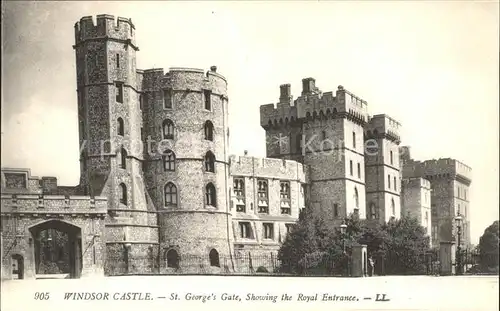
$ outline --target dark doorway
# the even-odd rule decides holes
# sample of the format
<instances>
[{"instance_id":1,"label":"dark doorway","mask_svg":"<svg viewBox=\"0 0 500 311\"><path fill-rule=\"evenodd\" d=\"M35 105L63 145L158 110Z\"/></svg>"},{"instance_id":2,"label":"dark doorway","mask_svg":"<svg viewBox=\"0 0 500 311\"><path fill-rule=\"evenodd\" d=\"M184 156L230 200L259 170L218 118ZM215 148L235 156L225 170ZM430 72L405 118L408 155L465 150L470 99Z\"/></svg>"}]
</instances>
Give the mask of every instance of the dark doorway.
<instances>
[{"instance_id":1,"label":"dark doorway","mask_svg":"<svg viewBox=\"0 0 500 311\"><path fill-rule=\"evenodd\" d=\"M167 252L166 256L167 260L167 267L171 268L175 268L178 269L179 267L179 256L176 250L172 249L171 249Z\"/></svg>"},{"instance_id":2,"label":"dark doorway","mask_svg":"<svg viewBox=\"0 0 500 311\"><path fill-rule=\"evenodd\" d=\"M23 279L24 277L24 257L18 254L13 254L12 257L12 278L15 279Z\"/></svg>"},{"instance_id":3,"label":"dark doorway","mask_svg":"<svg viewBox=\"0 0 500 311\"><path fill-rule=\"evenodd\" d=\"M219 257L219 253L214 249L212 249L209 254L210 264L211 266L220 267Z\"/></svg>"},{"instance_id":4,"label":"dark doorway","mask_svg":"<svg viewBox=\"0 0 500 311\"><path fill-rule=\"evenodd\" d=\"M78 227L60 220L49 220L30 228L31 233L34 241L35 267L36 274L41 275L53 275L57 277L66 275L70 278L79 278L82 270L82 252L81 229Z\"/></svg>"}]
</instances>

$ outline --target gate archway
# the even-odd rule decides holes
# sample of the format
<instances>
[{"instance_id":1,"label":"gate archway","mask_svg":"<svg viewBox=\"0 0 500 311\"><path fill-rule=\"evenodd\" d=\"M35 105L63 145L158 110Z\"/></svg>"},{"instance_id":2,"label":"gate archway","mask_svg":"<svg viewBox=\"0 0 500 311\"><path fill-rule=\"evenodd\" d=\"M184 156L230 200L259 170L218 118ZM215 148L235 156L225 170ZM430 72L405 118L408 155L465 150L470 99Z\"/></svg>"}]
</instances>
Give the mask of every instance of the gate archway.
<instances>
[{"instance_id":1,"label":"gate archway","mask_svg":"<svg viewBox=\"0 0 500 311\"><path fill-rule=\"evenodd\" d=\"M68 273L70 278L79 278L82 270L82 231L80 227L64 221L55 219L51 219L37 224L28 228L34 241L33 245L35 257L35 267L34 272L42 274L47 273L48 269L40 270L41 264L51 263L55 266L54 258L59 258L56 260L61 261L66 267L62 269L64 273ZM59 235L51 235L45 233L52 233L59 232ZM64 238L60 239L61 233ZM62 273L56 271L55 274ZM48 273L54 273L52 270Z\"/></svg>"}]
</instances>

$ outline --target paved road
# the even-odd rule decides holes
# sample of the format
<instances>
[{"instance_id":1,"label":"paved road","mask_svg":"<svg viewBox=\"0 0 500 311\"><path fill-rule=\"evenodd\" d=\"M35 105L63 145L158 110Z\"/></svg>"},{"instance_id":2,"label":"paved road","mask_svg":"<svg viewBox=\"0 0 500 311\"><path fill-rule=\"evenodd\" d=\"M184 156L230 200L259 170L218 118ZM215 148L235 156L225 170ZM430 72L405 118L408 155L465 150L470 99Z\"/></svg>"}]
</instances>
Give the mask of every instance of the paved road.
<instances>
[{"instance_id":1,"label":"paved road","mask_svg":"<svg viewBox=\"0 0 500 311\"><path fill-rule=\"evenodd\" d=\"M108 310L132 310L136 311L149 310L252 310L259 308L266 310L406 310L452 310L489 311L498 310L498 299L499 281L498 276L467 276L453 277L411 276L392 276L365 278L291 278L200 276L130 276L72 280L58 279L6 281L2 283L2 311L57 310L83 310L87 311ZM79 298L88 300L74 300Z\"/></svg>"}]
</instances>

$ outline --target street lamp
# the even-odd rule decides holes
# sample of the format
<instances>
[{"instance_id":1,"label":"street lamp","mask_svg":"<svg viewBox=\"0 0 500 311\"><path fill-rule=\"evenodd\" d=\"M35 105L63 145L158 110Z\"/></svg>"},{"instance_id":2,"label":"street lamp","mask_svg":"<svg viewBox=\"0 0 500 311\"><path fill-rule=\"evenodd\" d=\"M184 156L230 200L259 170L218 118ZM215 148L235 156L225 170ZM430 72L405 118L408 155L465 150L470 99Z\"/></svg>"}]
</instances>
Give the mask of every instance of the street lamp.
<instances>
[{"instance_id":1,"label":"street lamp","mask_svg":"<svg viewBox=\"0 0 500 311\"><path fill-rule=\"evenodd\" d=\"M348 277L349 275L349 261L348 256L346 250L346 236L347 226L344 219L342 225L341 223L340 228L342 236L343 250L343 254L344 258L346 261L346 273Z\"/></svg>"},{"instance_id":2,"label":"street lamp","mask_svg":"<svg viewBox=\"0 0 500 311\"><path fill-rule=\"evenodd\" d=\"M456 266L457 272L456 270L456 275L461 275L462 273L462 268L461 247L461 233L462 217L460 213L460 211L458 211L456 218L455 216L455 221L457 229L457 241L456 262Z\"/></svg>"}]
</instances>

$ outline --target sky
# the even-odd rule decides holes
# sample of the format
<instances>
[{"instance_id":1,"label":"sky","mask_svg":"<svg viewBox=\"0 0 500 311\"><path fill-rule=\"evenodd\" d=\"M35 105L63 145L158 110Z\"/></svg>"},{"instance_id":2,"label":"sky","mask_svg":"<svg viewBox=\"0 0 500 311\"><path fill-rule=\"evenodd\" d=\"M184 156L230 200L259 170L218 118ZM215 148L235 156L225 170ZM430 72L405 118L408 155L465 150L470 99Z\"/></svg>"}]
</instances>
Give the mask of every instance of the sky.
<instances>
[{"instance_id":1,"label":"sky","mask_svg":"<svg viewBox=\"0 0 500 311\"><path fill-rule=\"evenodd\" d=\"M472 181L470 193L471 242L476 243L486 227L499 217L498 157L499 99L499 1L398 1L348 2L344 1L196 2L109 2L27 2L3 2L2 13L2 167L30 168L34 176L57 176L61 185L77 185L79 180L79 161L75 55L72 46L74 42L74 25L82 16L105 14L131 18L136 27L136 40L140 50L137 55L137 68L193 67L208 70L213 64L228 80L230 143L230 153L242 155L245 149L252 156L265 156L265 131L260 127L259 105L279 102L279 84L290 83L294 97L300 96L302 78L315 77L317 86L324 92L335 91L339 84L367 102L370 115L384 113L401 122L402 145L410 145L412 157L418 160L454 158L472 167Z\"/></svg>"}]
</instances>

